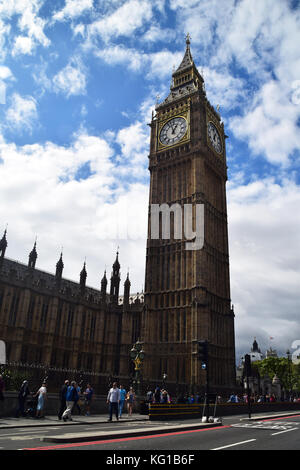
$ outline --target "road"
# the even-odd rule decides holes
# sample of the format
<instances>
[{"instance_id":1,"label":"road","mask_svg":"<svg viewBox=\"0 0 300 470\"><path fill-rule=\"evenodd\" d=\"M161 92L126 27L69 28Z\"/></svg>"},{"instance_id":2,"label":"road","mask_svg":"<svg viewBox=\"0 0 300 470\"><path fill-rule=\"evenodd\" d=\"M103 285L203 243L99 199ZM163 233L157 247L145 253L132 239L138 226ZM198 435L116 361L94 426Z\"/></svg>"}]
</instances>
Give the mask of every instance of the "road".
<instances>
[{"instance_id":1,"label":"road","mask_svg":"<svg viewBox=\"0 0 300 470\"><path fill-rule=\"evenodd\" d=\"M105 451L105 459L115 459L105 463L122 465L123 461L117 461L118 458L122 459L124 455L133 459L138 457L140 451L147 451L139 462L131 461L132 467L142 467L145 459L150 464L175 463L158 461L157 459L164 459L168 451L178 452L182 455L190 456L192 460L183 463L188 464L199 464L200 451L207 450L300 450L300 416L281 417L274 419L269 419L257 422L241 421L242 416L223 418L223 426L212 428L173 431L162 434L152 434L145 436L130 436L106 440L95 439L91 442L69 442L65 443L49 442L42 441L41 438L57 436L68 433L96 432L103 431L110 432L112 428L129 430L144 428L150 429L158 424L153 422L141 423L132 422L106 423L89 425L85 424L74 426L70 424L67 428L63 426L44 426L40 428L26 428L0 429L0 448L4 450L98 450ZM163 424L168 428L168 422ZM173 458L171 453L169 459Z\"/></svg>"}]
</instances>

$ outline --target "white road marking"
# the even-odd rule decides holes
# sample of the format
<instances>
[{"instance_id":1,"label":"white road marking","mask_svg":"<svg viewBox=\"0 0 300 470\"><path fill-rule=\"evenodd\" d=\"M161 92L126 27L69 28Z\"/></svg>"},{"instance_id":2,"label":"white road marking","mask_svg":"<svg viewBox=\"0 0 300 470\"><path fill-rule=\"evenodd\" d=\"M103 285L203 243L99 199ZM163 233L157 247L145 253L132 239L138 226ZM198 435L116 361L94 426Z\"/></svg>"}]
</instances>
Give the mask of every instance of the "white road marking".
<instances>
[{"instance_id":1,"label":"white road marking","mask_svg":"<svg viewBox=\"0 0 300 470\"><path fill-rule=\"evenodd\" d=\"M220 450L231 447L240 445L255 441L257 440L255 439L251 439L249 440L240 442L224 446L212 449L210 450Z\"/></svg>"},{"instance_id":2,"label":"white road marking","mask_svg":"<svg viewBox=\"0 0 300 470\"><path fill-rule=\"evenodd\" d=\"M288 432L295 430L297 430L300 428L294 428L286 430L271 434L271 436L273 436Z\"/></svg>"}]
</instances>

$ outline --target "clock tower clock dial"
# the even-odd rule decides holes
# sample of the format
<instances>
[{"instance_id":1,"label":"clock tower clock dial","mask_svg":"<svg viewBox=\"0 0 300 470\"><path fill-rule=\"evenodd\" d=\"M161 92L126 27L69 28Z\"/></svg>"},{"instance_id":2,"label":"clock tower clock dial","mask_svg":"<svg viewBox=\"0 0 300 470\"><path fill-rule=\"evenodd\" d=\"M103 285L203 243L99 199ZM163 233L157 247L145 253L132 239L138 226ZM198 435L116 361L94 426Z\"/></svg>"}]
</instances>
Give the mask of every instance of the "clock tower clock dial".
<instances>
[{"instance_id":1,"label":"clock tower clock dial","mask_svg":"<svg viewBox=\"0 0 300 470\"><path fill-rule=\"evenodd\" d=\"M165 146L170 146L175 144L181 140L184 136L186 132L187 128L187 123L185 118L181 117L176 117L171 119L164 124L160 132L160 136L159 136L161 144Z\"/></svg>"},{"instance_id":2,"label":"clock tower clock dial","mask_svg":"<svg viewBox=\"0 0 300 470\"><path fill-rule=\"evenodd\" d=\"M209 121L207 126L209 139L210 139L210 142L216 152L220 154L222 153L222 144L220 136L218 131L216 127L213 122Z\"/></svg>"}]
</instances>

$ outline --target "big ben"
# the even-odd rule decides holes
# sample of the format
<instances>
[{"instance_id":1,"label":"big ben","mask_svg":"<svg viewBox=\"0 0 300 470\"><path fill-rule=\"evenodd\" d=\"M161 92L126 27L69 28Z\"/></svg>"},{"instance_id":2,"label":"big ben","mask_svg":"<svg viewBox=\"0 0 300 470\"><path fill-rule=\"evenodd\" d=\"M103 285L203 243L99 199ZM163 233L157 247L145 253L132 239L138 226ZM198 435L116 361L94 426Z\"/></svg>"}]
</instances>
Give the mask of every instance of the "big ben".
<instances>
[{"instance_id":1,"label":"big ben","mask_svg":"<svg viewBox=\"0 0 300 470\"><path fill-rule=\"evenodd\" d=\"M151 130L149 162L150 180L148 234L146 260L145 293L145 304L142 333L145 353L143 376L151 385L160 384L163 374L170 390L183 386L194 392L204 387L207 372L197 357L197 345L199 341L208 341L208 359L211 387L217 391L227 390L235 385L235 359L234 314L231 305L226 192L227 170L224 126L219 113L208 101L203 78L196 67L190 51L190 38L187 34L185 54L179 67L173 72L170 93L161 103L157 103L150 125ZM175 235L175 216L174 207L181 209L183 214L187 206L192 208L192 226L191 233L195 233L198 206L202 208L203 242L188 249L186 232L181 238ZM158 236L153 237L153 207L171 207L169 215L170 226L169 237L163 234L163 219L160 213ZM185 225L182 218L179 223Z\"/></svg>"}]
</instances>

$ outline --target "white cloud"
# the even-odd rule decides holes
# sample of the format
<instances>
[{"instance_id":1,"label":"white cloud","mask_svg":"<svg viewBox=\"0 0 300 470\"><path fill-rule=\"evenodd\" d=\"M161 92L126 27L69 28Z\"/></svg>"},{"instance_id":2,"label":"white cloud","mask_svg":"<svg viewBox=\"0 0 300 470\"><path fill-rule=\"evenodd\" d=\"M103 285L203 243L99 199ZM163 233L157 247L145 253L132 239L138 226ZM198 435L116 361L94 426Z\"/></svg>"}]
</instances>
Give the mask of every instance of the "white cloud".
<instances>
[{"instance_id":1,"label":"white cloud","mask_svg":"<svg viewBox=\"0 0 300 470\"><path fill-rule=\"evenodd\" d=\"M7 66L1 65L0 66L0 104L5 104L6 102L6 97L7 81L9 81L9 82L14 80L14 77L11 71Z\"/></svg>"},{"instance_id":2,"label":"white cloud","mask_svg":"<svg viewBox=\"0 0 300 470\"><path fill-rule=\"evenodd\" d=\"M299 265L300 261L299 249L300 241L300 219L296 216L300 202L300 188L291 180L283 180L280 185L271 179L255 181L246 185L241 184L229 183L228 191L229 238L230 244L231 276L231 291L232 301L235 305L237 340L237 348L240 353L245 352L244 345L252 340L251 336L256 336L265 344L261 344L264 348L268 347L267 339L272 335L275 339L276 347L282 350L290 346L293 340L300 338L299 315L299 296L298 292L300 283Z\"/></svg>"},{"instance_id":3,"label":"white cloud","mask_svg":"<svg viewBox=\"0 0 300 470\"><path fill-rule=\"evenodd\" d=\"M120 244L120 258L124 274L129 265L133 283L133 289L141 290L144 277L145 244L148 194L148 185L135 182L129 185L121 178L120 165L113 163L114 152L107 140L114 142L115 136L111 133L108 140L79 131L70 146L60 146L50 142L19 147L0 138L0 199L7 202L0 207L0 220L8 222L9 227L7 255L26 263L29 249L36 235L38 235L38 267L53 272L62 244L64 248L65 276L77 281L85 257L87 258L88 284L98 288L106 264L109 268L114 260L116 249ZM80 178L80 170L85 165L90 165L90 175ZM142 261L133 265L133 260L137 257Z\"/></svg>"},{"instance_id":4,"label":"white cloud","mask_svg":"<svg viewBox=\"0 0 300 470\"><path fill-rule=\"evenodd\" d=\"M33 45L33 41L31 37L19 36L18 35L15 39L14 46L12 51L12 55L25 54L30 54L32 53Z\"/></svg>"},{"instance_id":5,"label":"white cloud","mask_svg":"<svg viewBox=\"0 0 300 470\"><path fill-rule=\"evenodd\" d=\"M203 77L205 82L207 94L210 102L215 106L218 104L222 107L228 109L235 107L240 107L241 103L245 101L246 93L246 83L243 79L234 77L225 69L220 72L208 67L203 67Z\"/></svg>"},{"instance_id":6,"label":"white cloud","mask_svg":"<svg viewBox=\"0 0 300 470\"><path fill-rule=\"evenodd\" d=\"M36 102L34 98L30 96L23 97L16 93L14 93L11 98L11 104L6 113L6 125L11 129L19 131L27 131L31 132L34 124L36 122L38 115L37 110L37 106Z\"/></svg>"},{"instance_id":7,"label":"white cloud","mask_svg":"<svg viewBox=\"0 0 300 470\"><path fill-rule=\"evenodd\" d=\"M171 81L172 70L173 66L180 63L183 57L182 52L171 52L167 50L164 50L153 53L146 53L135 49L117 45L110 45L105 48L94 48L94 55L109 65L114 65L121 64L127 66L131 71L135 72L146 71L145 77L150 80L157 78L163 79L163 78L169 77Z\"/></svg>"},{"instance_id":8,"label":"white cloud","mask_svg":"<svg viewBox=\"0 0 300 470\"><path fill-rule=\"evenodd\" d=\"M81 60L77 58L73 58L68 65L57 73L53 78L53 88L55 92L65 94L68 98L72 95L81 95L86 93L86 86L87 82L86 77L86 69Z\"/></svg>"},{"instance_id":9,"label":"white cloud","mask_svg":"<svg viewBox=\"0 0 300 470\"><path fill-rule=\"evenodd\" d=\"M10 30L11 30L10 25L5 24L5 23L1 18L1 14L0 16L0 60L4 60L7 52L5 45L7 37L8 37Z\"/></svg>"},{"instance_id":10,"label":"white cloud","mask_svg":"<svg viewBox=\"0 0 300 470\"><path fill-rule=\"evenodd\" d=\"M53 20L56 21L62 21L76 18L80 16L93 8L93 0L66 0L66 2L64 8L53 15Z\"/></svg>"},{"instance_id":11,"label":"white cloud","mask_svg":"<svg viewBox=\"0 0 300 470\"><path fill-rule=\"evenodd\" d=\"M292 102L289 95L291 89L282 88L280 83L274 81L270 81L264 85L256 96L251 108L241 117L234 117L230 122L230 127L232 131L238 138L246 140L250 148L255 155L264 155L271 163L287 165L290 157L294 151L300 149L300 135L297 121L300 116L300 106Z\"/></svg>"},{"instance_id":12,"label":"white cloud","mask_svg":"<svg viewBox=\"0 0 300 470\"><path fill-rule=\"evenodd\" d=\"M109 65L113 65L122 64L127 65L130 70L135 71L139 71L144 63L145 59L144 55L138 51L134 49L127 48L117 45L112 46L108 46L107 48L96 49L94 50L95 56L99 58Z\"/></svg>"},{"instance_id":13,"label":"white cloud","mask_svg":"<svg viewBox=\"0 0 300 470\"><path fill-rule=\"evenodd\" d=\"M19 29L23 34L21 36L19 33L15 39L13 48L11 50L12 55L23 54L32 54L33 50L39 45L46 47L50 46L50 41L47 37L44 32L46 21L39 16L39 10L43 3L39 0L3 0L0 4L0 19L4 24L16 16L18 18L17 25ZM8 52L8 47L5 52Z\"/></svg>"},{"instance_id":14,"label":"white cloud","mask_svg":"<svg viewBox=\"0 0 300 470\"><path fill-rule=\"evenodd\" d=\"M145 0L128 0L113 12L89 25L88 31L91 36L100 36L105 42L112 38L122 36L130 36L138 29L151 20L152 16L152 10L151 3Z\"/></svg>"},{"instance_id":15,"label":"white cloud","mask_svg":"<svg viewBox=\"0 0 300 470\"><path fill-rule=\"evenodd\" d=\"M128 127L120 130L117 134L116 141L121 147L122 154L119 158L120 165L119 171L125 176L126 174L132 176L141 177L145 174L145 170L148 162L147 158L149 146L149 134L143 122L136 122Z\"/></svg>"},{"instance_id":16,"label":"white cloud","mask_svg":"<svg viewBox=\"0 0 300 470\"><path fill-rule=\"evenodd\" d=\"M160 26L156 25L151 25L142 38L145 42L149 42L164 41L169 41L174 40L176 36L176 32L174 30L167 28L161 28Z\"/></svg>"}]
</instances>

